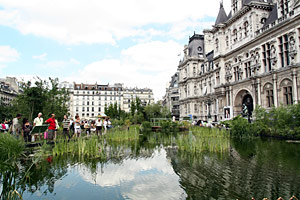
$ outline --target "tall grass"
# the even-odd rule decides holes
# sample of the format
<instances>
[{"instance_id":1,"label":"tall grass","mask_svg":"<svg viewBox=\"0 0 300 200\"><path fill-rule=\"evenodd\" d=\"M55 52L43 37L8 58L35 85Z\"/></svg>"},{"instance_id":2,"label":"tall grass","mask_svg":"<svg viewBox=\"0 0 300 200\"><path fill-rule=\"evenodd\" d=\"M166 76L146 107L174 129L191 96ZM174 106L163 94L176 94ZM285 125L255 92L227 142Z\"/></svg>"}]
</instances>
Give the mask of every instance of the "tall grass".
<instances>
[{"instance_id":1,"label":"tall grass","mask_svg":"<svg viewBox=\"0 0 300 200\"><path fill-rule=\"evenodd\" d=\"M188 134L182 134L178 135L176 142L180 151L185 151L193 153L199 153L207 151L208 152L216 152L221 153L226 152L229 150L230 146L230 136L228 132L226 130L222 129L211 128L199 127L194 127L192 128L191 128Z\"/></svg>"},{"instance_id":2,"label":"tall grass","mask_svg":"<svg viewBox=\"0 0 300 200\"><path fill-rule=\"evenodd\" d=\"M36 158L30 159L25 153L25 145L23 141L15 138L15 137L9 134L0 134L0 179L2 186L2 191L0 190L1 194L0 199L22 199L22 194L23 192L22 187L28 180L29 171L34 164L38 162L39 157L34 157ZM23 167L22 163L29 163L27 168Z\"/></svg>"}]
</instances>

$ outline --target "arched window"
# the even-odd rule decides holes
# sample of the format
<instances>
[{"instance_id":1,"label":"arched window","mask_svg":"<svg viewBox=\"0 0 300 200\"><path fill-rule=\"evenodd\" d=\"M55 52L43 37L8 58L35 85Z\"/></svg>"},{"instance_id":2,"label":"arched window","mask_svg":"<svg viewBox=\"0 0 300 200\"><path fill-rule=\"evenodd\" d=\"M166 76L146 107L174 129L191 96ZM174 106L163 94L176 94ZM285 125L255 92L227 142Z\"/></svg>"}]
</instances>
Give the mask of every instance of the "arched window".
<instances>
[{"instance_id":1,"label":"arched window","mask_svg":"<svg viewBox=\"0 0 300 200\"><path fill-rule=\"evenodd\" d=\"M229 47L229 38L230 37L226 36L226 47Z\"/></svg>"},{"instance_id":2,"label":"arched window","mask_svg":"<svg viewBox=\"0 0 300 200\"><path fill-rule=\"evenodd\" d=\"M233 32L233 39L234 43L237 42L238 37L237 33L237 29L234 29Z\"/></svg>"},{"instance_id":3,"label":"arched window","mask_svg":"<svg viewBox=\"0 0 300 200\"><path fill-rule=\"evenodd\" d=\"M245 23L244 21L244 36L247 37L248 36L249 26L249 24L247 20Z\"/></svg>"},{"instance_id":4,"label":"arched window","mask_svg":"<svg viewBox=\"0 0 300 200\"><path fill-rule=\"evenodd\" d=\"M219 41L217 37L215 41L216 52L220 51L219 50Z\"/></svg>"}]
</instances>

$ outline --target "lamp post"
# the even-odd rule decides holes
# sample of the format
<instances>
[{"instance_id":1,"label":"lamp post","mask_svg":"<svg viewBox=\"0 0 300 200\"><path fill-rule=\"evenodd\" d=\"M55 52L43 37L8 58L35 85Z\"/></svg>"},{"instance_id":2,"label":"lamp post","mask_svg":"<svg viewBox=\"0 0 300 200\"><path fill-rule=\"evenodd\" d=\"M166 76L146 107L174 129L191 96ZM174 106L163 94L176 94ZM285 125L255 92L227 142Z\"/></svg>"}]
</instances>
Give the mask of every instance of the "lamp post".
<instances>
[{"instance_id":1,"label":"lamp post","mask_svg":"<svg viewBox=\"0 0 300 200\"><path fill-rule=\"evenodd\" d=\"M211 114L210 109L212 101L210 98L209 96L206 102L208 106L208 121L211 121Z\"/></svg>"}]
</instances>

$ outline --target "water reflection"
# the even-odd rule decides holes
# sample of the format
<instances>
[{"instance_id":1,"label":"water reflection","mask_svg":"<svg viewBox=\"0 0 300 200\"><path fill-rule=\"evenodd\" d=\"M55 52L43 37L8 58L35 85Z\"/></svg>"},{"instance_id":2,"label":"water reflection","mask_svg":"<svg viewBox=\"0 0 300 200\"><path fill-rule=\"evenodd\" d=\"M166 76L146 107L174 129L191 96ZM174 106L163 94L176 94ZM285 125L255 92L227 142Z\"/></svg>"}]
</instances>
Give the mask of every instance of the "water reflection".
<instances>
[{"instance_id":1,"label":"water reflection","mask_svg":"<svg viewBox=\"0 0 300 200\"><path fill-rule=\"evenodd\" d=\"M168 154L172 161L173 167L177 174L180 174L181 184L188 195L188 199L250 199L254 196L257 199L261 199L264 197L271 199L276 199L280 196L287 200L294 195L300 197L300 146L295 144L288 144L283 141L279 141L273 140L265 141L259 139L249 141L231 140L231 151L227 154L212 154L204 153L200 155L194 155L183 152L179 152L175 150L169 150Z\"/></svg>"},{"instance_id":2,"label":"water reflection","mask_svg":"<svg viewBox=\"0 0 300 200\"><path fill-rule=\"evenodd\" d=\"M230 141L230 150L222 153L204 152L200 154L179 150L170 146L171 142L167 142L165 137L163 144L168 144L168 148L163 147L157 139L153 144L146 139L140 142L134 142L121 144L107 143L105 150L106 158L90 159L80 156L66 156L47 158L33 168L30 181L25 188L24 199L145 199L250 199L253 195L257 200L266 197L276 199L281 195L285 200L294 195L300 198L300 145L286 143L285 141L256 139L252 140L240 140L234 139Z\"/></svg>"}]
</instances>

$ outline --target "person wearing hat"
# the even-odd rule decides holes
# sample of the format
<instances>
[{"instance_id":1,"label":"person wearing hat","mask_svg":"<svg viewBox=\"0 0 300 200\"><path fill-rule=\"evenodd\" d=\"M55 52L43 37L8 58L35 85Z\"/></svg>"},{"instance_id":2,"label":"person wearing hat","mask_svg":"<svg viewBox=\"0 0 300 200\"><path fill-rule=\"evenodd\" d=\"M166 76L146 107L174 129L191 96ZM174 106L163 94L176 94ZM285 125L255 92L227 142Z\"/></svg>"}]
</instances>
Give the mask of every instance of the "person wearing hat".
<instances>
[{"instance_id":1,"label":"person wearing hat","mask_svg":"<svg viewBox=\"0 0 300 200\"><path fill-rule=\"evenodd\" d=\"M18 138L19 136L20 130L21 132L21 127L19 121L20 120L22 116L21 114L17 114L15 118L13 119L12 126L12 132L14 136Z\"/></svg>"}]
</instances>

